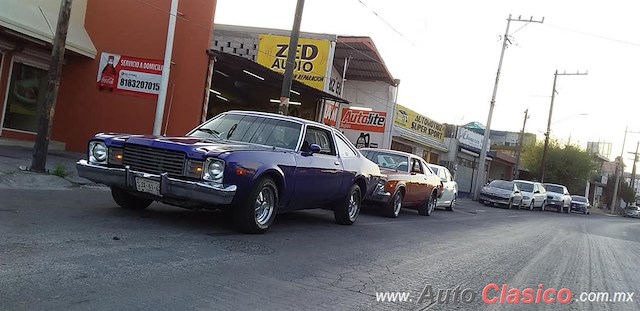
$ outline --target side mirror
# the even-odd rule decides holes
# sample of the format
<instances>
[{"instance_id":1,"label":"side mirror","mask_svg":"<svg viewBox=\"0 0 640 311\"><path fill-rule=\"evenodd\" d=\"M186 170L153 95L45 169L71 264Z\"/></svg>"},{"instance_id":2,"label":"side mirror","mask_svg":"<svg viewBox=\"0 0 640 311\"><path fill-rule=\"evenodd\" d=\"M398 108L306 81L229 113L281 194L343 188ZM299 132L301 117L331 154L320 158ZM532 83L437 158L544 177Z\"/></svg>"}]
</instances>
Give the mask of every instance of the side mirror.
<instances>
[{"instance_id":1,"label":"side mirror","mask_svg":"<svg viewBox=\"0 0 640 311\"><path fill-rule=\"evenodd\" d=\"M536 194L540 194L540 192L541 191L537 190L533 193Z\"/></svg>"},{"instance_id":2,"label":"side mirror","mask_svg":"<svg viewBox=\"0 0 640 311\"><path fill-rule=\"evenodd\" d=\"M315 153L319 153L321 151L321 147L317 144L311 144L309 148L309 153L311 154Z\"/></svg>"},{"instance_id":3,"label":"side mirror","mask_svg":"<svg viewBox=\"0 0 640 311\"><path fill-rule=\"evenodd\" d=\"M448 182L448 179L446 177L442 177L441 180L443 182Z\"/></svg>"}]
</instances>

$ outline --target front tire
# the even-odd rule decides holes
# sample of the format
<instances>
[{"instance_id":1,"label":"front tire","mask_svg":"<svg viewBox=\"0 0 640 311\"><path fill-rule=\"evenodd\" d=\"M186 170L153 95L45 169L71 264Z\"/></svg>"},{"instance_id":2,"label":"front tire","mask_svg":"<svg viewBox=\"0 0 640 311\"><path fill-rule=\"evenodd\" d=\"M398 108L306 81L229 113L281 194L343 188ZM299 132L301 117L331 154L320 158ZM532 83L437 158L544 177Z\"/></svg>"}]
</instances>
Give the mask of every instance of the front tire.
<instances>
[{"instance_id":1,"label":"front tire","mask_svg":"<svg viewBox=\"0 0 640 311\"><path fill-rule=\"evenodd\" d=\"M425 203L420 206L418 210L418 214L424 216L430 216L435 208L435 207L437 203L437 198L433 195L431 195L426 201Z\"/></svg>"},{"instance_id":2,"label":"front tire","mask_svg":"<svg viewBox=\"0 0 640 311\"><path fill-rule=\"evenodd\" d=\"M513 199L510 199L507 206L508 209L511 210L513 206Z\"/></svg>"},{"instance_id":3,"label":"front tire","mask_svg":"<svg viewBox=\"0 0 640 311\"><path fill-rule=\"evenodd\" d=\"M362 196L360 187L355 183L351 188L346 198L335 208L334 212L334 216L336 223L343 225L352 225L356 220L361 208Z\"/></svg>"},{"instance_id":4,"label":"front tire","mask_svg":"<svg viewBox=\"0 0 640 311\"><path fill-rule=\"evenodd\" d=\"M402 206L403 196L402 192L398 190L395 194L391 200L385 207L384 212L385 216L392 218L397 218L399 215Z\"/></svg>"},{"instance_id":5,"label":"front tire","mask_svg":"<svg viewBox=\"0 0 640 311\"><path fill-rule=\"evenodd\" d=\"M245 233L260 234L265 232L272 224L275 218L279 200L277 184L270 177L265 177L257 182L245 201L234 208L234 221L238 230Z\"/></svg>"},{"instance_id":6,"label":"front tire","mask_svg":"<svg viewBox=\"0 0 640 311\"><path fill-rule=\"evenodd\" d=\"M113 200L120 206L125 209L140 210L146 209L154 200L138 197L133 195L123 189L116 187L111 187L111 192Z\"/></svg>"},{"instance_id":7,"label":"front tire","mask_svg":"<svg viewBox=\"0 0 640 311\"><path fill-rule=\"evenodd\" d=\"M544 201L543 202L541 206L541 211L545 211L546 205L546 200Z\"/></svg>"}]
</instances>

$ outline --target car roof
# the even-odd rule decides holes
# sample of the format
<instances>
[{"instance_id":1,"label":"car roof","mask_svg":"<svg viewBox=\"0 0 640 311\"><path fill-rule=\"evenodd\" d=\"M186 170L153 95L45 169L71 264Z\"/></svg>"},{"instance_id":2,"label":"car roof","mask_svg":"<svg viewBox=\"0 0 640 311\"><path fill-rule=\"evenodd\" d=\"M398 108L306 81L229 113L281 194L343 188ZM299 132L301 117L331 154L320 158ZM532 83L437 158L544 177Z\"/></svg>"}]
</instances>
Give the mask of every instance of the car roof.
<instances>
[{"instance_id":1,"label":"car roof","mask_svg":"<svg viewBox=\"0 0 640 311\"><path fill-rule=\"evenodd\" d=\"M404 156L418 158L418 156L416 155L400 151L388 149L374 148L361 148L358 150L363 151L374 151L387 153Z\"/></svg>"},{"instance_id":2,"label":"car roof","mask_svg":"<svg viewBox=\"0 0 640 311\"><path fill-rule=\"evenodd\" d=\"M320 127L327 130L332 131L338 132L336 129L318 122L297 117L281 115L281 114L265 112L256 111L234 110L229 110L220 114L230 114L249 115L262 117L269 118L274 118L291 121L298 123Z\"/></svg>"},{"instance_id":3,"label":"car roof","mask_svg":"<svg viewBox=\"0 0 640 311\"><path fill-rule=\"evenodd\" d=\"M551 183L543 183L543 185L548 185L552 186L565 187L564 185Z\"/></svg>"},{"instance_id":4,"label":"car roof","mask_svg":"<svg viewBox=\"0 0 640 311\"><path fill-rule=\"evenodd\" d=\"M514 180L513 182L523 183L536 184L537 182L530 181L524 180Z\"/></svg>"},{"instance_id":5,"label":"car roof","mask_svg":"<svg viewBox=\"0 0 640 311\"><path fill-rule=\"evenodd\" d=\"M573 197L578 197L588 199L584 196L578 195L570 195Z\"/></svg>"}]
</instances>

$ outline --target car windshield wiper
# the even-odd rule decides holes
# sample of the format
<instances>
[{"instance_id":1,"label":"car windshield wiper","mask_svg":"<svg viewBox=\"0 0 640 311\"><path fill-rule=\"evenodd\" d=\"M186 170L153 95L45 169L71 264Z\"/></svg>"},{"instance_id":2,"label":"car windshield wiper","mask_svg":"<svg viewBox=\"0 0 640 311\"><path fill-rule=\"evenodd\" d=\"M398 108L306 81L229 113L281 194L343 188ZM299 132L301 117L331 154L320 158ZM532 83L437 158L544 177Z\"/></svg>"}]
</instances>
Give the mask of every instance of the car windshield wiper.
<instances>
[{"instance_id":1,"label":"car windshield wiper","mask_svg":"<svg viewBox=\"0 0 640 311\"><path fill-rule=\"evenodd\" d=\"M220 138L220 133L214 130L206 128L197 128L196 131L199 131L204 132L216 137L216 138Z\"/></svg>"}]
</instances>

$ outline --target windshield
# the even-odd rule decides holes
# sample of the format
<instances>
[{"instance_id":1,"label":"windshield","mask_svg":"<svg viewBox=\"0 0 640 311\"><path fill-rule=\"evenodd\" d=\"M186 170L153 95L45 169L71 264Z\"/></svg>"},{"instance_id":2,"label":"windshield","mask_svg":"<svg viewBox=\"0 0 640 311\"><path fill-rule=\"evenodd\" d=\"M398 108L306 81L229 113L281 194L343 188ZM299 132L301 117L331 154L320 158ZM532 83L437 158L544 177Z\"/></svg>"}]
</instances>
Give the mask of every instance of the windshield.
<instances>
[{"instance_id":1,"label":"windshield","mask_svg":"<svg viewBox=\"0 0 640 311\"><path fill-rule=\"evenodd\" d=\"M489 185L489 186L506 190L513 190L513 182L511 182L500 180L496 180L498 181L492 181Z\"/></svg>"},{"instance_id":2,"label":"windshield","mask_svg":"<svg viewBox=\"0 0 640 311\"><path fill-rule=\"evenodd\" d=\"M295 150L297 146L301 130L302 125L294 122L258 116L235 114L225 114L195 129L190 135L195 137L219 139L257 144L288 149Z\"/></svg>"},{"instance_id":3,"label":"windshield","mask_svg":"<svg viewBox=\"0 0 640 311\"><path fill-rule=\"evenodd\" d=\"M528 192L532 193L534 191L533 188L534 188L533 185L534 184L522 182L516 182L517 185L520 190L524 192Z\"/></svg>"},{"instance_id":4,"label":"windshield","mask_svg":"<svg viewBox=\"0 0 640 311\"><path fill-rule=\"evenodd\" d=\"M585 197L579 196L572 196L572 201L580 202L585 203L587 202L587 199Z\"/></svg>"},{"instance_id":5,"label":"windshield","mask_svg":"<svg viewBox=\"0 0 640 311\"><path fill-rule=\"evenodd\" d=\"M564 193L564 191L562 187L553 185L546 184L544 185L545 189L549 192L558 193Z\"/></svg>"},{"instance_id":6,"label":"windshield","mask_svg":"<svg viewBox=\"0 0 640 311\"><path fill-rule=\"evenodd\" d=\"M439 168L435 166L428 165L428 166L436 175L439 174Z\"/></svg>"},{"instance_id":7,"label":"windshield","mask_svg":"<svg viewBox=\"0 0 640 311\"><path fill-rule=\"evenodd\" d=\"M375 151L362 151L363 155L370 160L375 163L381 168L393 169L404 172L408 172L408 157L396 154L391 153L387 153Z\"/></svg>"}]
</instances>

